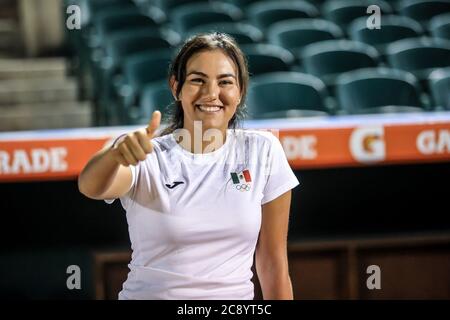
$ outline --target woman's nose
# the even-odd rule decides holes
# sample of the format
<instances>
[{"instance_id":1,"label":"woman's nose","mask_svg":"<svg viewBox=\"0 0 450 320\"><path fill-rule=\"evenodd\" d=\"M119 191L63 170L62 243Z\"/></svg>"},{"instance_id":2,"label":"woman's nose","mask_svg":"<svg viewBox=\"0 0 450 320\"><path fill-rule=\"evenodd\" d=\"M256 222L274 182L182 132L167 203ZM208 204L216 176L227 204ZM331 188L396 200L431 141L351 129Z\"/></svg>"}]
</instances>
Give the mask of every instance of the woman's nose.
<instances>
[{"instance_id":1,"label":"woman's nose","mask_svg":"<svg viewBox=\"0 0 450 320\"><path fill-rule=\"evenodd\" d=\"M220 88L217 84L212 81L208 83L204 86L204 88L203 93L208 100L214 100L218 98L220 90Z\"/></svg>"}]
</instances>

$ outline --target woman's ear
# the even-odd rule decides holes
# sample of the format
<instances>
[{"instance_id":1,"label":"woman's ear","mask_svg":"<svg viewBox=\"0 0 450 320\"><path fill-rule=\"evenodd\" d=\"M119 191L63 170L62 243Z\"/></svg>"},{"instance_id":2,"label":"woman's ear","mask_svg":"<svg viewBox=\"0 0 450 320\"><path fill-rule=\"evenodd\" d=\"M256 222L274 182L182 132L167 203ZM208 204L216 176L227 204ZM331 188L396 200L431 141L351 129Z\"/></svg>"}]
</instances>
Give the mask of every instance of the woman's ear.
<instances>
[{"instance_id":1,"label":"woman's ear","mask_svg":"<svg viewBox=\"0 0 450 320\"><path fill-rule=\"evenodd\" d=\"M170 79L170 88L173 96L175 100L179 100L178 99L176 94L178 85L178 81L175 80L175 76L171 76Z\"/></svg>"}]
</instances>

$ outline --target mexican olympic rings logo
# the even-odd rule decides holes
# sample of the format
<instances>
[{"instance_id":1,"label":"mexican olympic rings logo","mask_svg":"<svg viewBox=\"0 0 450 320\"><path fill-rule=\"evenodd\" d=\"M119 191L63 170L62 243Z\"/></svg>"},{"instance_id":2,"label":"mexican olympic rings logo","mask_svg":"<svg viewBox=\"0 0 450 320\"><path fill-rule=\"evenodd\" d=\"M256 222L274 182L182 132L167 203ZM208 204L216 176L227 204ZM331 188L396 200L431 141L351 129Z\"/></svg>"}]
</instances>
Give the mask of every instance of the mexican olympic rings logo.
<instances>
[{"instance_id":1,"label":"mexican olympic rings logo","mask_svg":"<svg viewBox=\"0 0 450 320\"><path fill-rule=\"evenodd\" d=\"M243 192L244 191L249 191L251 188L250 184L246 184L245 183L241 184L238 184L236 185L236 189Z\"/></svg>"}]
</instances>

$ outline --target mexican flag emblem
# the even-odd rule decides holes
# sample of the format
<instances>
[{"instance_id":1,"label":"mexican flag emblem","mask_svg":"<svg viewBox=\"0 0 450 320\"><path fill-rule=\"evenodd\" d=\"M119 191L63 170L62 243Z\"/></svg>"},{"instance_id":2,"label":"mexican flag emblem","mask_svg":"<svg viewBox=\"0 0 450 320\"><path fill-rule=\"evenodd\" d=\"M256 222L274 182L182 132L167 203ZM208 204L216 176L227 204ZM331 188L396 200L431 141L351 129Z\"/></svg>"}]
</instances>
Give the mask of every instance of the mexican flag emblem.
<instances>
[{"instance_id":1,"label":"mexican flag emblem","mask_svg":"<svg viewBox=\"0 0 450 320\"><path fill-rule=\"evenodd\" d=\"M233 183L236 187L237 190L244 191L249 191L250 189L251 176L249 170L245 170L239 173L235 172L231 172L231 176Z\"/></svg>"}]
</instances>

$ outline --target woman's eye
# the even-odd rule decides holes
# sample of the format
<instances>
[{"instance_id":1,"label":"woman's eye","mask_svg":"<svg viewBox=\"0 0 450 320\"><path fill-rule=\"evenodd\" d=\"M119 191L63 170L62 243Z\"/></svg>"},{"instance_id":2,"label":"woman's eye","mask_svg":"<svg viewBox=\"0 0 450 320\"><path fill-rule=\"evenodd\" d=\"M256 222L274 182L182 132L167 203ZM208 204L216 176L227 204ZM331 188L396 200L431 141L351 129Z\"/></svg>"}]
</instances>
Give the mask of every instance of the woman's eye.
<instances>
[{"instance_id":1,"label":"woman's eye","mask_svg":"<svg viewBox=\"0 0 450 320\"><path fill-rule=\"evenodd\" d=\"M190 80L193 82L203 83L204 82L203 79L199 78L195 78Z\"/></svg>"},{"instance_id":2,"label":"woman's eye","mask_svg":"<svg viewBox=\"0 0 450 320\"><path fill-rule=\"evenodd\" d=\"M228 80L224 80L219 83L221 84L225 84L226 85L233 84L233 82Z\"/></svg>"}]
</instances>

